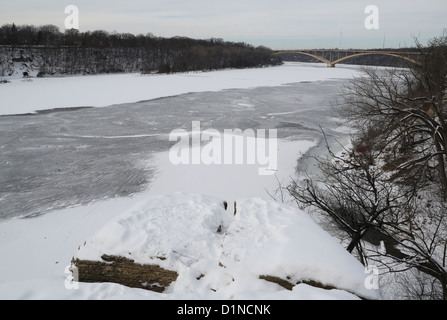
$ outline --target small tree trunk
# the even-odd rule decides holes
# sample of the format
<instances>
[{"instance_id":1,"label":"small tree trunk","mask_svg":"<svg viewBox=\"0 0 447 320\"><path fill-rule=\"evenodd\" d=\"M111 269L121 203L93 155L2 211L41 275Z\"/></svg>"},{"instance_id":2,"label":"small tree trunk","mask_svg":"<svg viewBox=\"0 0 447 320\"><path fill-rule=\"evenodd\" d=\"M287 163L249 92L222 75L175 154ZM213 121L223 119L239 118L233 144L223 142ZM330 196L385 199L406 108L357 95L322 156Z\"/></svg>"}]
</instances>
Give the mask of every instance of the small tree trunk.
<instances>
[{"instance_id":1,"label":"small tree trunk","mask_svg":"<svg viewBox=\"0 0 447 320\"><path fill-rule=\"evenodd\" d=\"M365 233L361 229L354 234L354 235L350 243L347 248L347 251L350 253L358 246L362 238Z\"/></svg>"},{"instance_id":2,"label":"small tree trunk","mask_svg":"<svg viewBox=\"0 0 447 320\"><path fill-rule=\"evenodd\" d=\"M440 180L442 196L443 200L446 201L447 199L447 174L445 164L445 155L441 152L446 152L442 148L441 144L438 140L440 139L436 136L435 137L435 143L436 151L440 153L437 157L438 159L439 176Z\"/></svg>"},{"instance_id":3,"label":"small tree trunk","mask_svg":"<svg viewBox=\"0 0 447 320\"><path fill-rule=\"evenodd\" d=\"M447 300L447 274L445 274L441 280L442 289L443 293L443 300Z\"/></svg>"}]
</instances>

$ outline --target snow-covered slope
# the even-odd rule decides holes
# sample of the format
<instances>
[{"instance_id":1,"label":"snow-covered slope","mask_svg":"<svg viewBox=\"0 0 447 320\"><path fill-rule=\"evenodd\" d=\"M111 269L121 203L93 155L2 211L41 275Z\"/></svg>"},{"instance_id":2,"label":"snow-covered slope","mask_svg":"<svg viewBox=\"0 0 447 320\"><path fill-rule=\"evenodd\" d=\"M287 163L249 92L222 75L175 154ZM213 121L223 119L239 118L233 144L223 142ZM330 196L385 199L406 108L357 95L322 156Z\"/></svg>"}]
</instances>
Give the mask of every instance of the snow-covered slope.
<instances>
[{"instance_id":1,"label":"snow-covered slope","mask_svg":"<svg viewBox=\"0 0 447 320\"><path fill-rule=\"evenodd\" d=\"M154 264L168 270L176 271L180 276L163 294L174 298L209 299L243 299L264 298L279 295L285 298L309 298L308 291L313 292L318 298L358 298L349 292L365 298L379 299L378 291L365 288L366 275L362 265L356 260L334 239L317 225L308 215L293 207L256 198L237 201L237 215L233 214L232 203L225 212L222 199L194 194L178 193L152 198L112 220L80 246L74 257L79 260L102 261L101 255L121 256L142 264ZM324 290L303 284L298 284L292 292L278 285L262 280L259 276L272 276L286 280L293 284L305 281L312 281L341 290Z\"/></svg>"}]
</instances>

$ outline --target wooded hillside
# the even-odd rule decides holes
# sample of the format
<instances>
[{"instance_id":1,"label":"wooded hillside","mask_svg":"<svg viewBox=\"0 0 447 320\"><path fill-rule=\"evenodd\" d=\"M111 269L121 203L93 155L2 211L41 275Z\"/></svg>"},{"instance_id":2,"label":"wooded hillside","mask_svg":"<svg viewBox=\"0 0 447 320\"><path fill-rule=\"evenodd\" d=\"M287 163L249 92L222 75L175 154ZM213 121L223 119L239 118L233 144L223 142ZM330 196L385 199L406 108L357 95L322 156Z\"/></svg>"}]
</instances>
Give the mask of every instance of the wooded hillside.
<instances>
[{"instance_id":1,"label":"wooded hillside","mask_svg":"<svg viewBox=\"0 0 447 320\"><path fill-rule=\"evenodd\" d=\"M74 29L61 33L57 27L52 25L37 26L8 24L0 27L0 76L12 75L19 64L25 72L34 72L40 76L63 74L90 74L127 72L160 73L182 72L204 70L212 70L228 68L246 68L268 66L281 64L281 59L273 55L273 51L265 47L254 47L245 43L227 42L221 39L213 39L199 40L182 37L164 38L155 36L150 33L146 35L100 31L80 32Z\"/></svg>"}]
</instances>

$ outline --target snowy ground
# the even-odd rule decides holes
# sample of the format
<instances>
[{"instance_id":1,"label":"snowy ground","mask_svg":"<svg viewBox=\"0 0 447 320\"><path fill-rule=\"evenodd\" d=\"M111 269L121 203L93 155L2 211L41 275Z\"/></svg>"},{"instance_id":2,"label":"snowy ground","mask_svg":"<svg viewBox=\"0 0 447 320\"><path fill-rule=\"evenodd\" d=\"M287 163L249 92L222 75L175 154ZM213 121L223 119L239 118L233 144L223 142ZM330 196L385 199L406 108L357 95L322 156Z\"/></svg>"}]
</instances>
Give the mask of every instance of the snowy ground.
<instances>
[{"instance_id":1,"label":"snowy ground","mask_svg":"<svg viewBox=\"0 0 447 320\"><path fill-rule=\"evenodd\" d=\"M245 199L237 202L237 212L234 216L232 205L226 212L222 204L222 200L214 197L185 193L176 193L148 199L107 224L80 246L74 257L81 260L100 261L103 254L125 257L141 264L156 264L165 269L176 271L180 276L165 292L164 297L178 298L189 297L193 299L251 299L271 297L291 297L305 299L310 291L321 298L336 299L357 299L351 293L367 298L378 298L377 290L370 290L365 285L365 274L363 266L336 241L324 231L304 212L277 202L258 199ZM291 292L259 278L260 274L278 277L294 283L305 280L313 280L339 289L327 291L300 284Z\"/></svg>"},{"instance_id":2,"label":"snowy ground","mask_svg":"<svg viewBox=\"0 0 447 320\"><path fill-rule=\"evenodd\" d=\"M332 79L346 79L357 73L358 68L354 67L344 66L332 69L323 64L313 64L311 69L308 64L303 64L289 62L282 66L259 69L250 69L188 73L169 75L152 75L130 74L104 75L33 79L21 79L4 77L9 83L0 85L0 94L1 98L0 114L21 114L54 108L83 107L89 106L102 107L118 104L147 100L195 92L216 91L226 89L242 89L258 87L273 87L291 83Z\"/></svg>"},{"instance_id":3,"label":"snowy ground","mask_svg":"<svg viewBox=\"0 0 447 320\"><path fill-rule=\"evenodd\" d=\"M329 111L329 100L339 89L344 80L360 73L355 67L327 68L323 65L289 64L274 68L160 76L121 75L79 77L52 79L15 80L0 87L1 104L0 113L7 115L32 112L36 110L85 106L110 107L74 110L69 112L55 111L29 115L0 117L0 156L1 168L0 203L3 220L0 224L0 299L42 299L193 298L189 295L166 296L112 284L81 284L80 290L67 290L64 285L68 274L64 272L79 245L114 218L138 204L154 197L179 191L210 195L228 201L255 197L269 199L266 189L272 193L277 185L277 179L285 183L294 175L298 157L320 143L319 125L328 130L332 138L346 138L346 132L336 131L336 123ZM278 170L276 176L259 176L256 169L240 166L173 166L167 159L170 145L167 138L170 131L177 128L191 129L191 121L201 121L204 127L220 130L227 128L278 128ZM252 297L288 299L308 297L343 298L302 288L299 294L282 290L274 285L264 287ZM137 101L188 93L194 93L162 99L133 103ZM18 219L25 214L35 218Z\"/></svg>"}]
</instances>

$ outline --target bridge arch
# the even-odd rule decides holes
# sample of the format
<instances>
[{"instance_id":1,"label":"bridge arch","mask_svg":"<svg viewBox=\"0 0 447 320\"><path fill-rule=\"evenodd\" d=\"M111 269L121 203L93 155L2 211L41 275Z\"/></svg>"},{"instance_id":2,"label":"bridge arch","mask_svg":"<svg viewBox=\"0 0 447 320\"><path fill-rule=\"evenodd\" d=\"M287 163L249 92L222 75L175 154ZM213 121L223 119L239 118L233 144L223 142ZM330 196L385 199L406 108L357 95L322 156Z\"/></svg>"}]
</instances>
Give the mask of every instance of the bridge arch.
<instances>
[{"instance_id":1,"label":"bridge arch","mask_svg":"<svg viewBox=\"0 0 447 320\"><path fill-rule=\"evenodd\" d=\"M338 59L333 61L328 60L315 54L309 52L296 50L298 51L281 51L274 53L277 55L284 53L293 53L306 55L314 58L327 64L328 67L335 67L335 63L336 64L349 59L353 57L368 55L383 55L396 57L407 61L415 64L419 64L421 63L411 58L405 56L398 53L388 52L383 52L377 51L379 52L372 51L355 53ZM330 52L330 50L320 50L326 52ZM315 51L318 52L318 50Z\"/></svg>"},{"instance_id":2,"label":"bridge arch","mask_svg":"<svg viewBox=\"0 0 447 320\"><path fill-rule=\"evenodd\" d=\"M363 53L358 53L341 58L332 62L331 63L332 66L336 66L334 65L336 64L349 59L353 57L368 55L383 55L396 57L407 61L416 64L420 64L419 62L413 59L406 57L405 56L393 53L381 52L365 52Z\"/></svg>"},{"instance_id":3,"label":"bridge arch","mask_svg":"<svg viewBox=\"0 0 447 320\"><path fill-rule=\"evenodd\" d=\"M331 63L330 61L324 58L308 52L300 51L280 51L282 52L277 52L274 54L278 55L284 53L294 53L306 55L314 58L325 63L329 66Z\"/></svg>"}]
</instances>

